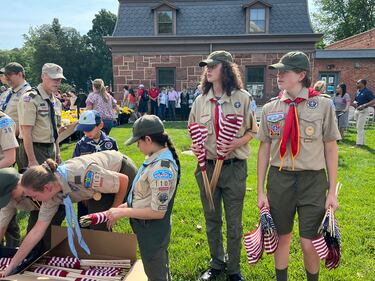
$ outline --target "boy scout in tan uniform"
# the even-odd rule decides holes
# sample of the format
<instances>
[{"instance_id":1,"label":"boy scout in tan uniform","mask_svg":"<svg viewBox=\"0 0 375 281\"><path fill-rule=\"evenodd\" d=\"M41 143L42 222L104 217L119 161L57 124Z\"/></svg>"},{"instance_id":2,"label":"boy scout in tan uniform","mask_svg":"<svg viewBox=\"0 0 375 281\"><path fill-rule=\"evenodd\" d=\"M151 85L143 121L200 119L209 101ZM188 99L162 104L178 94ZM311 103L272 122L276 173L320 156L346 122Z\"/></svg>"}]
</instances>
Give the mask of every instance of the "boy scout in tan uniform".
<instances>
[{"instance_id":1,"label":"boy scout in tan uniform","mask_svg":"<svg viewBox=\"0 0 375 281\"><path fill-rule=\"evenodd\" d=\"M0 111L0 169L9 167L14 164L16 156L16 150L18 147L18 143L15 135L16 129L16 125L11 118L4 113ZM17 224L15 213L7 223L6 240L6 245L9 247L15 247L19 246L20 240L20 231L18 223ZM5 153L8 155L4 155L4 151L8 151Z\"/></svg>"},{"instance_id":2,"label":"boy scout in tan uniform","mask_svg":"<svg viewBox=\"0 0 375 281\"><path fill-rule=\"evenodd\" d=\"M264 196L263 189L264 180L262 177L264 164L269 166L267 181L267 196L269 205L280 239L278 251L286 251L285 247L290 241L293 228L295 214L298 210L299 230L305 260L305 265L312 266L311 257L307 256L312 250L308 248L312 241L317 235L318 229L325 212L327 193L328 188L332 189L333 184L336 180L337 164L332 162L337 154L337 148L331 149L328 156L327 142L336 146L336 140L341 139L337 124L335 111L331 100L312 89L302 85L300 91L297 96L291 96L286 89L281 92L278 97L271 99L263 108L260 126L257 137L261 142L258 159L258 207L261 208L259 201ZM280 73L303 71L308 72L310 67L307 56L301 52L290 52L282 57L279 63L268 67L272 69L278 69ZM277 280L287 280L287 268L278 268L275 264ZM318 280L319 272L309 272L306 267L307 280ZM282 257L282 252L276 252L274 261L282 264L287 263ZM289 136L283 132L289 132L289 126L295 126L290 121L296 121L296 129L298 133L294 134L292 129ZM326 167L332 178L329 185L327 180ZM282 149L283 140L287 139L286 150ZM330 154L332 158L331 165L327 159ZM287 118L292 113L295 118ZM286 79L281 76L280 81ZM269 162L266 158L269 154Z\"/></svg>"},{"instance_id":3,"label":"boy scout in tan uniform","mask_svg":"<svg viewBox=\"0 0 375 281\"><path fill-rule=\"evenodd\" d=\"M2 111L12 118L12 119L16 124L16 137L19 133L19 129L18 104L23 94L27 91L31 89L31 87L28 82L23 79L17 79L17 81L12 81L15 80L12 75L19 75L20 72L24 78L25 72L23 66L15 62L13 62L6 65L4 69L4 73L7 78L8 82L12 87L2 94L0 98L0 110Z\"/></svg>"},{"instance_id":4,"label":"boy scout in tan uniform","mask_svg":"<svg viewBox=\"0 0 375 281\"><path fill-rule=\"evenodd\" d=\"M20 165L19 169L24 169L31 165L35 165L43 163L48 158L56 159L56 148L59 153L58 147L55 143L58 137L57 128L58 127L56 113L54 107L56 103L56 98L52 92L46 92L47 84L55 83L48 91L56 90L61 83L61 79L65 79L62 68L56 64L48 63L42 67L42 75L43 83L39 84L37 88L29 91L24 94L18 105L19 121L21 129L20 136L21 141L20 148Z\"/></svg>"},{"instance_id":5,"label":"boy scout in tan uniform","mask_svg":"<svg viewBox=\"0 0 375 281\"><path fill-rule=\"evenodd\" d=\"M219 178L218 183L213 195L215 210L210 209L205 193L204 185L201 172L198 167L195 173L196 179L200 189L200 195L206 221L206 230L211 256L211 268L202 275L200 280L214 280L226 267L228 275L237 278L236 280L243 280L240 274L240 256L242 232L242 219L243 205L246 189L247 167L247 160L250 155L250 150L248 142L232 151L224 161L222 170ZM208 93L199 95L193 104L190 114L188 123L197 123L207 128L208 132L208 136L205 146L207 150L207 157L206 166L208 178L211 180L215 164L217 153L215 122L215 104L216 98L211 87ZM225 116L232 114L238 115L243 117L243 124L235 138L239 139L250 133L251 138L255 137L258 128L254 117L251 110L251 104L252 98L250 94L244 90L234 90L230 95L224 94L218 102L221 106L222 114ZM210 65L210 63L219 63L223 61L232 63L232 57L228 52L222 51L217 51L209 55L207 60L200 63L200 66ZM227 225L227 247L228 259L226 263L225 259L225 254L223 246L222 227L222 210L221 203L223 200Z\"/></svg>"}]
</instances>

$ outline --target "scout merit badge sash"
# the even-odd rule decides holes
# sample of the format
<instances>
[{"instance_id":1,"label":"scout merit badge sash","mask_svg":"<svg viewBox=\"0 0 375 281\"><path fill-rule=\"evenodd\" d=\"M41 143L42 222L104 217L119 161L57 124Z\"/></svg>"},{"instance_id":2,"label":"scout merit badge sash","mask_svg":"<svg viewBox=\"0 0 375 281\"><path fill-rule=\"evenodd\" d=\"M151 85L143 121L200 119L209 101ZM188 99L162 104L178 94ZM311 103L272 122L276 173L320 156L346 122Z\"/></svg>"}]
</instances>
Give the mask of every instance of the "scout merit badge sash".
<instances>
[{"instance_id":1,"label":"scout merit badge sash","mask_svg":"<svg viewBox=\"0 0 375 281\"><path fill-rule=\"evenodd\" d=\"M67 230L68 232L68 237L69 247L73 255L78 259L78 255L74 244L74 238L73 223L72 218L73 218L75 226L75 231L77 235L78 242L82 249L88 254L90 254L90 251L82 236L79 225L78 221L71 199L67 193L64 197L63 202L65 207L67 224L68 226ZM58 166L57 171L62 177L67 185L68 183L68 173L65 164L62 164Z\"/></svg>"},{"instance_id":2,"label":"scout merit badge sash","mask_svg":"<svg viewBox=\"0 0 375 281\"><path fill-rule=\"evenodd\" d=\"M281 162L279 170L281 171L282 169L287 149L287 144L290 138L290 149L292 161L292 170L294 170L294 162L299 152L300 144L300 133L298 117L297 105L302 102L307 100L299 97L293 100L289 99L282 100L289 105L289 109L286 116L284 128L280 145L280 150L279 148ZM309 87L308 92L308 99L320 95L320 93ZM284 96L284 92L280 92L278 98L280 99Z\"/></svg>"},{"instance_id":3,"label":"scout merit badge sash","mask_svg":"<svg viewBox=\"0 0 375 281\"><path fill-rule=\"evenodd\" d=\"M210 101L215 103L215 129L216 137L217 157L215 166L210 185L212 195L215 190L222 168L224 160L226 156L226 152L223 150L223 146L232 142L236 135L239 131L243 123L243 116L235 114L227 114L225 117L222 108L222 103L220 100L212 99Z\"/></svg>"},{"instance_id":4,"label":"scout merit badge sash","mask_svg":"<svg viewBox=\"0 0 375 281\"><path fill-rule=\"evenodd\" d=\"M211 189L210 187L210 183L208 179L206 168L206 156L207 152L204 146L208 136L208 132L207 128L196 123L192 123L188 125L188 130L193 143L195 146L199 147L199 153L197 157L199 166L201 171L205 191L207 200L209 204L210 209L214 211L214 206Z\"/></svg>"},{"instance_id":5,"label":"scout merit badge sash","mask_svg":"<svg viewBox=\"0 0 375 281\"><path fill-rule=\"evenodd\" d=\"M157 158L150 162L149 163L146 159L140 168L139 169L133 181L131 189L128 195L127 200L128 207L132 207L133 195L133 193L137 183L142 175L146 167L153 163L154 163L161 160L166 160L170 161L176 170L178 170L178 167L176 163L170 150L169 149L164 152L160 154Z\"/></svg>"}]
</instances>

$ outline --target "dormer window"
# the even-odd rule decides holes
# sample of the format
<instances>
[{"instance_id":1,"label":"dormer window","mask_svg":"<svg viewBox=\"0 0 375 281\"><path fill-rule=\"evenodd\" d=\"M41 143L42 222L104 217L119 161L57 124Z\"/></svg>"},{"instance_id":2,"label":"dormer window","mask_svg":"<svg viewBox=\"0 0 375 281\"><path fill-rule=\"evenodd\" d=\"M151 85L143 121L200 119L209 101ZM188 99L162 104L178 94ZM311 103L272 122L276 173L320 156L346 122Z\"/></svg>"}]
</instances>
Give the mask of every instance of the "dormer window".
<instances>
[{"instance_id":1,"label":"dormer window","mask_svg":"<svg viewBox=\"0 0 375 281\"><path fill-rule=\"evenodd\" d=\"M154 13L154 27L155 35L175 35L176 33L176 12L178 8L167 1L163 1L154 7L152 9Z\"/></svg>"},{"instance_id":2,"label":"dormer window","mask_svg":"<svg viewBox=\"0 0 375 281\"><path fill-rule=\"evenodd\" d=\"M271 7L273 7L269 4L263 1L254 1L248 4L242 6L246 11L246 29L247 33L268 33L269 25L269 13Z\"/></svg>"}]
</instances>

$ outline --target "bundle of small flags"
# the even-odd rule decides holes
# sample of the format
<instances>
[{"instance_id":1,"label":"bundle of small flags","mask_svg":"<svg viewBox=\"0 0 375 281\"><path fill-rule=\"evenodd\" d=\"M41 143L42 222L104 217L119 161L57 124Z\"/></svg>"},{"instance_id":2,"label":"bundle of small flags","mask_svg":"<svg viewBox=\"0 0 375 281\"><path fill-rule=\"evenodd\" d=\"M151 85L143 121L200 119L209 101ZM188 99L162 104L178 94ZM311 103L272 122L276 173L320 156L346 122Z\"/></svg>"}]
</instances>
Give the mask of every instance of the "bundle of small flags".
<instances>
[{"instance_id":1,"label":"bundle of small flags","mask_svg":"<svg viewBox=\"0 0 375 281\"><path fill-rule=\"evenodd\" d=\"M68 268L72 268L76 269L80 268L80 260L74 257L57 257L55 256L48 259L50 260L47 261L47 265L52 266Z\"/></svg>"},{"instance_id":2,"label":"bundle of small flags","mask_svg":"<svg viewBox=\"0 0 375 281\"><path fill-rule=\"evenodd\" d=\"M276 228L271 215L269 209L264 206L260 211L260 222L255 230L249 233L244 235L244 243L246 251L249 264L256 264L260 259L262 255L264 250L265 250L267 254L272 254L276 251L278 244L279 239L277 233Z\"/></svg>"},{"instance_id":3,"label":"bundle of small flags","mask_svg":"<svg viewBox=\"0 0 375 281\"><path fill-rule=\"evenodd\" d=\"M325 265L327 269L334 269L338 267L340 262L341 254L341 237L339 228L333 212L331 208L328 208L326 212L320 227L318 231L319 236L312 241L312 243L318 254L321 259L325 259Z\"/></svg>"},{"instance_id":4,"label":"bundle of small flags","mask_svg":"<svg viewBox=\"0 0 375 281\"><path fill-rule=\"evenodd\" d=\"M80 219L80 223L81 227L87 227L91 225L95 225L107 222L108 220L107 214L105 210L104 212L100 212L87 215L81 217Z\"/></svg>"}]
</instances>

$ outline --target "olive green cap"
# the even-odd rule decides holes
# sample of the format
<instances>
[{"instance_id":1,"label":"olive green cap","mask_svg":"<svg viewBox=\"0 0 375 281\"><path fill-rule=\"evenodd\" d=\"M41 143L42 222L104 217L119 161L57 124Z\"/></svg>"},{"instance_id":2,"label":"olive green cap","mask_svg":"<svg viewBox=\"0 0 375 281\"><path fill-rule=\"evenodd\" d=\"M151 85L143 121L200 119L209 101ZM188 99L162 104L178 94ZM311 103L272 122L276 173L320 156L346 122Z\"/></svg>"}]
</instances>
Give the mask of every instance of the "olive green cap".
<instances>
[{"instance_id":1,"label":"olive green cap","mask_svg":"<svg viewBox=\"0 0 375 281\"><path fill-rule=\"evenodd\" d=\"M9 202L11 197L11 193L15 188L20 178L20 177L19 173L13 168L3 168L1 169L0 170L0 208L2 208L6 206Z\"/></svg>"},{"instance_id":2,"label":"olive green cap","mask_svg":"<svg viewBox=\"0 0 375 281\"><path fill-rule=\"evenodd\" d=\"M16 62L11 62L7 64L4 68L4 72L5 74L12 73L17 73L24 72L24 69L22 65Z\"/></svg>"},{"instance_id":3,"label":"olive green cap","mask_svg":"<svg viewBox=\"0 0 375 281\"><path fill-rule=\"evenodd\" d=\"M210 54L206 59L198 63L200 67L209 66L213 66L223 62L233 63L233 58L231 54L229 52L221 50L222 51L215 51Z\"/></svg>"},{"instance_id":4,"label":"olive green cap","mask_svg":"<svg viewBox=\"0 0 375 281\"><path fill-rule=\"evenodd\" d=\"M269 69L275 69L283 71L294 70L300 70L309 71L310 69L310 63L309 59L305 53L298 51L294 51L286 54L282 57L278 63L274 64L268 66Z\"/></svg>"},{"instance_id":5,"label":"olive green cap","mask_svg":"<svg viewBox=\"0 0 375 281\"><path fill-rule=\"evenodd\" d=\"M141 137L145 136L164 132L164 126L161 120L157 116L153 115L144 115L135 121L133 125L133 136L126 141L124 145L128 146L138 141Z\"/></svg>"}]
</instances>

